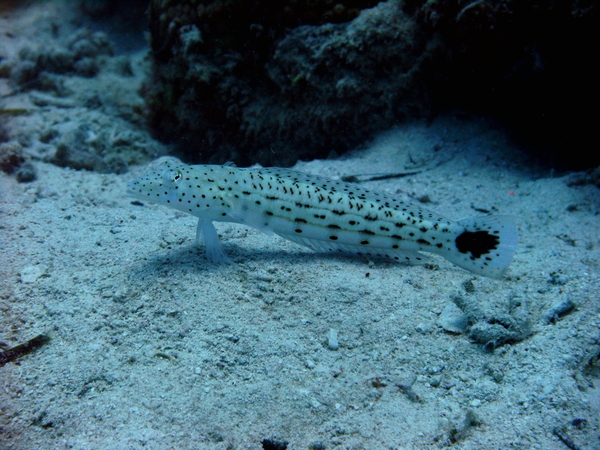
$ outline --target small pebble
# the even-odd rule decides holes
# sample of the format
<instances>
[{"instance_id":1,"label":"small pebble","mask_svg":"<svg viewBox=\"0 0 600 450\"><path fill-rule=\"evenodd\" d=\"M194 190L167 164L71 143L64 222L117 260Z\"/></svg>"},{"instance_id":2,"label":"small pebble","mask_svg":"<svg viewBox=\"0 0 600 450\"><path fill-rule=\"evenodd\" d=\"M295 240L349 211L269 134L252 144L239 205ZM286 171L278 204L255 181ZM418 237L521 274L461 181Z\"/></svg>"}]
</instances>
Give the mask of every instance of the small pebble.
<instances>
[{"instance_id":1,"label":"small pebble","mask_svg":"<svg viewBox=\"0 0 600 450\"><path fill-rule=\"evenodd\" d=\"M567 284L570 278L566 275L563 274L559 272L552 272L550 276L547 281L549 284L561 286Z\"/></svg>"},{"instance_id":2,"label":"small pebble","mask_svg":"<svg viewBox=\"0 0 600 450\"><path fill-rule=\"evenodd\" d=\"M20 183L24 183L34 181L36 178L36 173L35 168L33 164L29 162L26 162L20 166L16 173L16 180Z\"/></svg>"},{"instance_id":3,"label":"small pebble","mask_svg":"<svg viewBox=\"0 0 600 450\"><path fill-rule=\"evenodd\" d=\"M460 334L465 332L468 325L468 319L465 313L453 302L448 302L438 320L438 324L445 330L452 333Z\"/></svg>"},{"instance_id":4,"label":"small pebble","mask_svg":"<svg viewBox=\"0 0 600 450\"><path fill-rule=\"evenodd\" d=\"M328 339L328 348L333 351L335 351L339 349L338 335L338 331L337 330L333 328L329 330Z\"/></svg>"},{"instance_id":5,"label":"small pebble","mask_svg":"<svg viewBox=\"0 0 600 450\"><path fill-rule=\"evenodd\" d=\"M427 334L431 332L432 331L432 327L431 324L427 323L420 322L415 326L415 330L420 333L423 334Z\"/></svg>"},{"instance_id":6,"label":"small pebble","mask_svg":"<svg viewBox=\"0 0 600 450\"><path fill-rule=\"evenodd\" d=\"M564 316L568 314L574 310L576 306L569 298L557 300L544 314L544 317L547 323L553 323L557 321Z\"/></svg>"},{"instance_id":7,"label":"small pebble","mask_svg":"<svg viewBox=\"0 0 600 450\"><path fill-rule=\"evenodd\" d=\"M20 274L21 282L27 284L34 283L38 279L43 276L47 274L48 266L44 265L29 265L22 268Z\"/></svg>"}]
</instances>

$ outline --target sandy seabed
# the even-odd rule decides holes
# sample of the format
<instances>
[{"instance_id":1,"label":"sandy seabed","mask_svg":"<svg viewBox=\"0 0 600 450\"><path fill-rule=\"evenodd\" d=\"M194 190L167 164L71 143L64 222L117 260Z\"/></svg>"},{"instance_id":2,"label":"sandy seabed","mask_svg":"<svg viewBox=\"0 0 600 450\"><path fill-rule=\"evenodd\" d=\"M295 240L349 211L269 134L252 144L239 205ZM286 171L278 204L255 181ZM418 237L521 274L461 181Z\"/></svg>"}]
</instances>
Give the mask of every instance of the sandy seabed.
<instances>
[{"instance_id":1,"label":"sandy seabed","mask_svg":"<svg viewBox=\"0 0 600 450\"><path fill-rule=\"evenodd\" d=\"M375 181L362 181L360 185L412 201L426 201L426 207L453 220L489 213L516 215L519 224L520 248L504 279L498 281L475 276L433 255L427 265L407 266L385 261L323 255L237 224L217 224L221 240L234 265L210 265L194 240L195 218L158 205L133 203L125 194L125 184L148 170L142 164L121 175L61 168L31 155L37 174L35 181L19 184L13 175L0 174L0 233L1 245L0 340L11 347L43 333L52 339L36 351L0 368L0 449L260 449L288 442L289 449L419 449L423 448L500 449L566 449L565 436L583 449L600 448L600 396L598 373L600 346L600 192L595 185L574 183L575 174L556 174L534 164L502 130L486 119L448 115L429 124L415 123L395 128L342 158L298 163L295 169L334 178L364 174L417 173ZM43 123L64 120L66 107L71 121L88 119L98 113L76 105L79 89L89 89L75 78L71 83L74 106L49 104L34 107L36 91L18 93L4 99L4 107L31 106L30 115L7 118L8 127L15 136ZM31 38L24 29L37 23L26 14L40 14L34 9L1 19ZM451 326L462 318L469 323L462 333ZM10 89L7 79L1 79L3 93ZM499 336L498 342L485 342L485 336ZM143 132L131 123L131 133Z\"/></svg>"}]
</instances>

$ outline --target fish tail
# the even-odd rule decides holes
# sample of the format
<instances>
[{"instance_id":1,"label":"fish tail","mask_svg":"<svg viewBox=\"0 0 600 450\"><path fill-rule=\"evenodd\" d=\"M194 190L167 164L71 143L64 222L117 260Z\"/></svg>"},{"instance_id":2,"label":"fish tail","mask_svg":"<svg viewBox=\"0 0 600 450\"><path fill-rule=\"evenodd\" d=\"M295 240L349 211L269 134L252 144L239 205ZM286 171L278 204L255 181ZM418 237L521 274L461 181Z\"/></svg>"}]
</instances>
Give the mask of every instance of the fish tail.
<instances>
[{"instance_id":1,"label":"fish tail","mask_svg":"<svg viewBox=\"0 0 600 450\"><path fill-rule=\"evenodd\" d=\"M500 279L511 262L516 251L518 243L518 234L515 217L499 215L486 216L464 219L457 222L460 228L454 241L455 247L440 254L451 262L467 270L483 276Z\"/></svg>"}]
</instances>

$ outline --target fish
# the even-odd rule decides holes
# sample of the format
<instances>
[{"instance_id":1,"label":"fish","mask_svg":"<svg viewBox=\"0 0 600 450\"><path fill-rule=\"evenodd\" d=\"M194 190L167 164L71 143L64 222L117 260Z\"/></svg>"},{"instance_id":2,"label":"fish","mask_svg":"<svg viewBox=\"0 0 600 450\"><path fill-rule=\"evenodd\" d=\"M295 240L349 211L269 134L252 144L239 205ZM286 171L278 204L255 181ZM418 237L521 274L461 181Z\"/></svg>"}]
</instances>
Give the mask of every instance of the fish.
<instances>
[{"instance_id":1,"label":"fish","mask_svg":"<svg viewBox=\"0 0 600 450\"><path fill-rule=\"evenodd\" d=\"M423 263L428 257L421 252L437 254L454 264L478 275L500 279L513 259L518 245L518 233L515 217L507 215L490 215L454 221L445 218L417 204L395 199L389 194L375 192L354 184L283 168L240 168L233 165L189 165L167 161L154 170L127 184L127 194L135 198L161 204L198 217L196 240L205 245L207 259L214 263L231 262L223 248L213 222L230 222L250 226L268 234L274 234L318 252L331 252L356 255L371 258L384 258L411 264Z\"/></svg>"}]
</instances>

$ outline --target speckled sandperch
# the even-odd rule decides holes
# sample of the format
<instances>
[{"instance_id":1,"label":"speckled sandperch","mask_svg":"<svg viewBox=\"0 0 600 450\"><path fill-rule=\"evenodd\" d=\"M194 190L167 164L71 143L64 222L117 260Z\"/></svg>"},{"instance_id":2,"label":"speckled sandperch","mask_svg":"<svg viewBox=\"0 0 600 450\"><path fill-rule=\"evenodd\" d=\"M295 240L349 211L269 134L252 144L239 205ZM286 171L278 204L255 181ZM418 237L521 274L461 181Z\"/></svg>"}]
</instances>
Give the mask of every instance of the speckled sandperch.
<instances>
[{"instance_id":1,"label":"speckled sandperch","mask_svg":"<svg viewBox=\"0 0 600 450\"><path fill-rule=\"evenodd\" d=\"M377 193L352 184L281 168L239 168L229 165L182 165L166 162L155 170L127 185L128 193L135 197L163 204L198 217L197 239L205 243L208 260L215 262L228 261L212 222L217 221L245 224L267 233L272 233L320 252L337 252L374 257L382 257L412 263L423 261L425 257L419 250L438 254L455 264L477 274L499 279L510 263L517 248L518 237L514 217L494 215L451 221L415 204L394 199L387 194Z\"/></svg>"}]
</instances>

